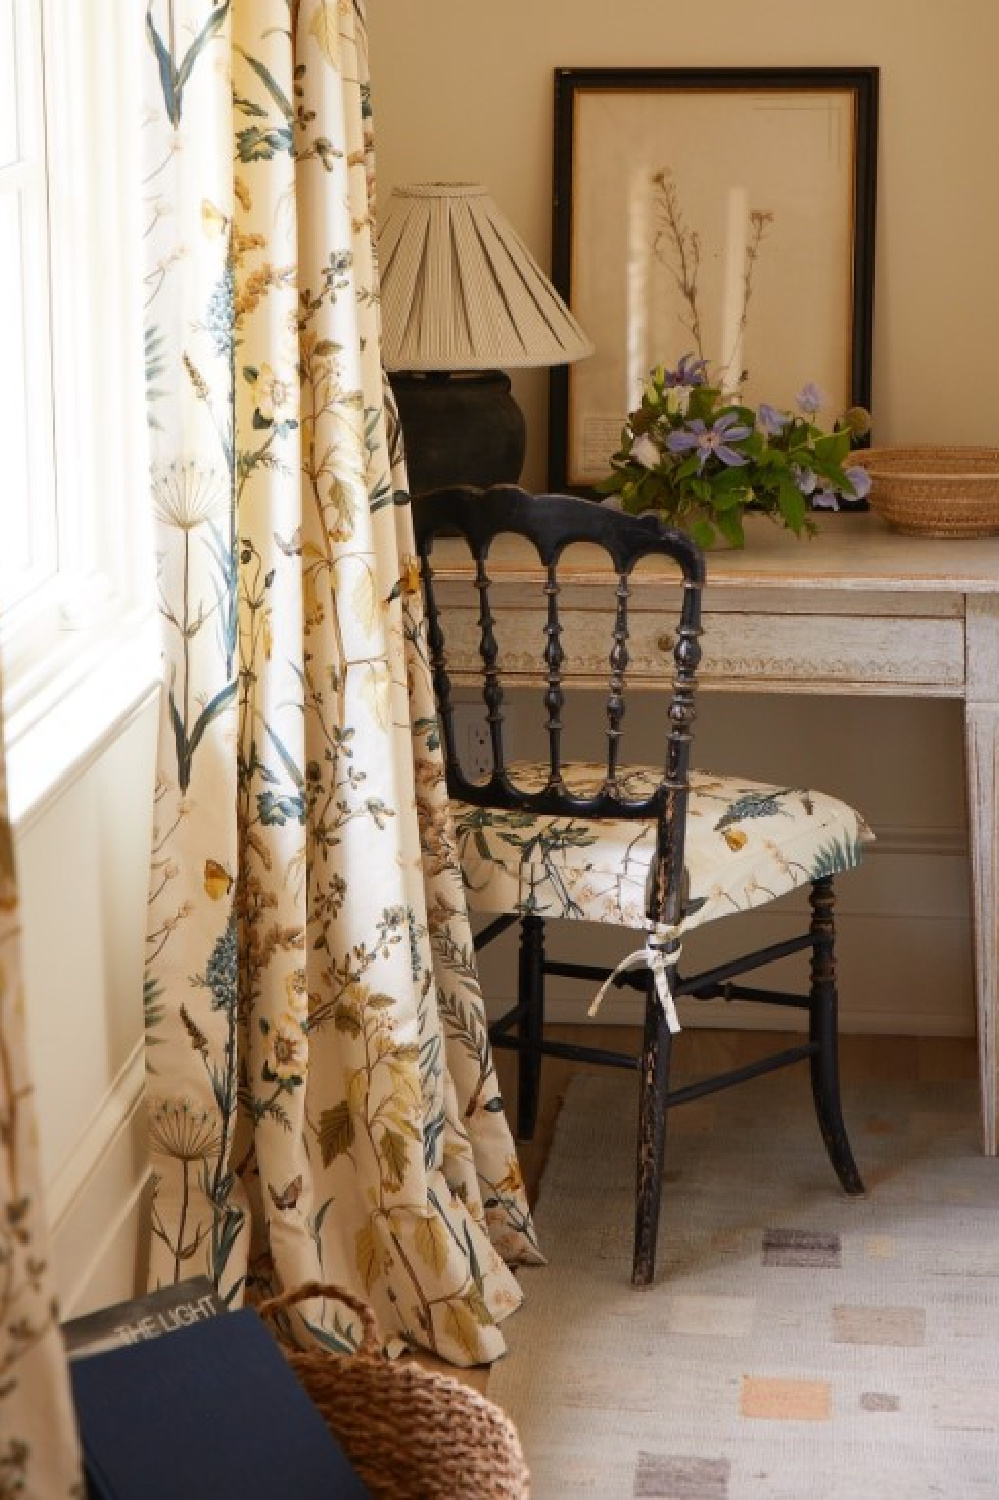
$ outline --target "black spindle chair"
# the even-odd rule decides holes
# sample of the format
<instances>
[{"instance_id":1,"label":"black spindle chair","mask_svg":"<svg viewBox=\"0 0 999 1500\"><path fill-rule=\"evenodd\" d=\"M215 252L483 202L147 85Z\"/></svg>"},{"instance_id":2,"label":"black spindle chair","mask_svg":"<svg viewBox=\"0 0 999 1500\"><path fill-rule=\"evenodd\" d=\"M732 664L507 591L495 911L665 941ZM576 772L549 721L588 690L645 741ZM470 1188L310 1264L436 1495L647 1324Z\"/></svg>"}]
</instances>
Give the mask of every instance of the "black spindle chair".
<instances>
[{"instance_id":1,"label":"black spindle chair","mask_svg":"<svg viewBox=\"0 0 999 1500\"><path fill-rule=\"evenodd\" d=\"M424 494L412 502L421 567L429 651L459 852L471 909L495 916L475 940L479 948L519 920L521 930L517 1005L489 1028L493 1044L518 1049L518 1137L530 1140L534 1130L543 1054L638 1068L639 1116L633 1283L641 1286L654 1278L667 1109L798 1060L809 1060L816 1115L832 1165L848 1194L864 1191L843 1124L839 1091L832 875L857 863L867 828L853 808L821 793L690 772L705 560L693 541L649 516L631 517L587 500L499 486L486 491L460 487ZM549 755L539 763L506 760L502 663L487 569L493 542L506 532L528 540L546 610L537 659ZM592 542L604 553L615 585L607 626L606 757L600 766L563 759L565 685L573 673L564 648L559 567L567 546ZM666 747L661 769L621 765L632 572L649 555L665 559L682 581L672 687L665 693ZM808 1010L808 1040L755 1062L670 1091L669 1070L676 997L750 999ZM482 782L466 776L457 742L442 589L435 585L434 543L440 537L464 539L478 597L476 639L492 769ZM641 988L646 998L643 1043L638 1056L547 1039L543 1031L546 974ZM811 917L806 932L686 977L678 972L681 941L685 931L732 910L760 904L807 882ZM631 968L612 970L547 957L544 927L554 917L645 926L646 945ZM811 953L810 985L803 996L738 984L738 976L807 948Z\"/></svg>"}]
</instances>

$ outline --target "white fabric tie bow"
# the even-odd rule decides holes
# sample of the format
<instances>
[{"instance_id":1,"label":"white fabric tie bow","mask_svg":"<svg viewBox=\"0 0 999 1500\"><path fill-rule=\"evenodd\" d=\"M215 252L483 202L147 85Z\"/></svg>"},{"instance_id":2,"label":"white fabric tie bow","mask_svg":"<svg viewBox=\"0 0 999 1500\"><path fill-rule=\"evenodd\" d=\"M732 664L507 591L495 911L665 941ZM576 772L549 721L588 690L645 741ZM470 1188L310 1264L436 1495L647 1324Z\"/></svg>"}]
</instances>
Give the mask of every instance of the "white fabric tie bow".
<instances>
[{"instance_id":1,"label":"white fabric tie bow","mask_svg":"<svg viewBox=\"0 0 999 1500\"><path fill-rule=\"evenodd\" d=\"M606 993L619 977L636 968L646 967L650 969L654 977L657 996L664 1013L669 1031L675 1035L681 1029L671 988L671 972L676 969L680 959L679 928L672 926L647 923L648 936L645 945L622 959L600 988L588 1011L590 1017L596 1015Z\"/></svg>"}]
</instances>

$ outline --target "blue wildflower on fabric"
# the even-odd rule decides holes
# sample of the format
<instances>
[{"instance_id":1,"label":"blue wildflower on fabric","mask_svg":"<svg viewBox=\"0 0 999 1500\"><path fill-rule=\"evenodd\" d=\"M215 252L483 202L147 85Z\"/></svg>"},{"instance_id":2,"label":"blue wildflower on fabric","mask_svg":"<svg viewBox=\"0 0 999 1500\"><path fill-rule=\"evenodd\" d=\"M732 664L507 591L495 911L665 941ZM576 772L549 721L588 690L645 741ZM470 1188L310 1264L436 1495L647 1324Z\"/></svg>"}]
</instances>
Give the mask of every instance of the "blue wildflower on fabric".
<instances>
[{"instance_id":1,"label":"blue wildflower on fabric","mask_svg":"<svg viewBox=\"0 0 999 1500\"><path fill-rule=\"evenodd\" d=\"M728 445L747 439L752 429L740 422L734 413L721 415L710 427L700 418L693 418L683 429L670 433L667 439L667 448L675 454L697 450L699 470L703 470L709 459L713 456L728 467L744 465L748 462L747 456Z\"/></svg>"},{"instance_id":2,"label":"blue wildflower on fabric","mask_svg":"<svg viewBox=\"0 0 999 1500\"><path fill-rule=\"evenodd\" d=\"M235 310L235 279L233 267L229 263L211 293L206 310L206 326L218 355L229 358L234 346Z\"/></svg>"},{"instance_id":3,"label":"blue wildflower on fabric","mask_svg":"<svg viewBox=\"0 0 999 1500\"><path fill-rule=\"evenodd\" d=\"M237 962L236 917L233 911L223 932L217 940L206 965L203 981L212 994L211 1006L212 1010L226 1010L235 1005L237 994Z\"/></svg>"}]
</instances>

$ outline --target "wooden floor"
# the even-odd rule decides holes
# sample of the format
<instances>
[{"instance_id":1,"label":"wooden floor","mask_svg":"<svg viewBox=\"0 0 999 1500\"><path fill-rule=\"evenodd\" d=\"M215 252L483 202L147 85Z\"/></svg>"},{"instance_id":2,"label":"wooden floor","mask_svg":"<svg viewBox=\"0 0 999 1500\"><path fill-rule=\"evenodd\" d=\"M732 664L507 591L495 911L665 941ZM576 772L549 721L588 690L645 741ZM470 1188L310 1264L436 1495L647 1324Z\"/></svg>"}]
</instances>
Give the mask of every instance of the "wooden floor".
<instances>
[{"instance_id":1,"label":"wooden floor","mask_svg":"<svg viewBox=\"0 0 999 1500\"><path fill-rule=\"evenodd\" d=\"M866 1036L841 1036L841 1080L967 1080L977 1078L977 1046L974 1038ZM741 1030L685 1029L675 1040L671 1071L674 1077L701 1075L741 1066L769 1052L800 1042L801 1034ZM597 1066L546 1058L543 1064L540 1108L534 1141L518 1143L518 1152L530 1202L533 1207L569 1081L576 1073L600 1071ZM625 1051L637 1050L641 1039L637 1028L591 1025L546 1027L546 1033L561 1040ZM516 1056L506 1049L496 1051L496 1065L508 1119L516 1119ZM487 1388L488 1369L457 1370L425 1356L420 1363L460 1377L481 1391ZM697 1109L696 1103L681 1107Z\"/></svg>"}]
</instances>

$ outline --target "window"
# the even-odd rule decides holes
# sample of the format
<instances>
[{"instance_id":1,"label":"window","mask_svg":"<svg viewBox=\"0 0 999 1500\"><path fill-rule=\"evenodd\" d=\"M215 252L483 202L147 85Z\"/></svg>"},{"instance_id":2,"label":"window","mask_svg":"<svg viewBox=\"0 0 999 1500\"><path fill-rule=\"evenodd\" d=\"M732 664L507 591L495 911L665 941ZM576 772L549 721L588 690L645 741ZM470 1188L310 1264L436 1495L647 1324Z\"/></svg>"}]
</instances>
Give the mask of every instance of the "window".
<instances>
[{"instance_id":1,"label":"window","mask_svg":"<svg viewBox=\"0 0 999 1500\"><path fill-rule=\"evenodd\" d=\"M6 608L16 607L52 576L58 566L53 466L47 210L41 40L35 9L21 0L0 0L0 328L5 329L6 354L0 362L0 409L5 416L3 547L0 551L0 595Z\"/></svg>"},{"instance_id":2,"label":"window","mask_svg":"<svg viewBox=\"0 0 999 1500\"><path fill-rule=\"evenodd\" d=\"M39 736L65 741L65 725L45 727L70 694L100 681L89 710L80 698L75 705L70 750L75 754L122 711L121 693L148 691L157 671L142 346L141 129L138 77L144 44L141 6L100 0L0 0L0 400L4 437L0 458L0 624L11 795L16 817L18 764L38 764ZM27 738L33 741L30 755L18 753ZM131 666L112 663L123 652Z\"/></svg>"}]
</instances>

